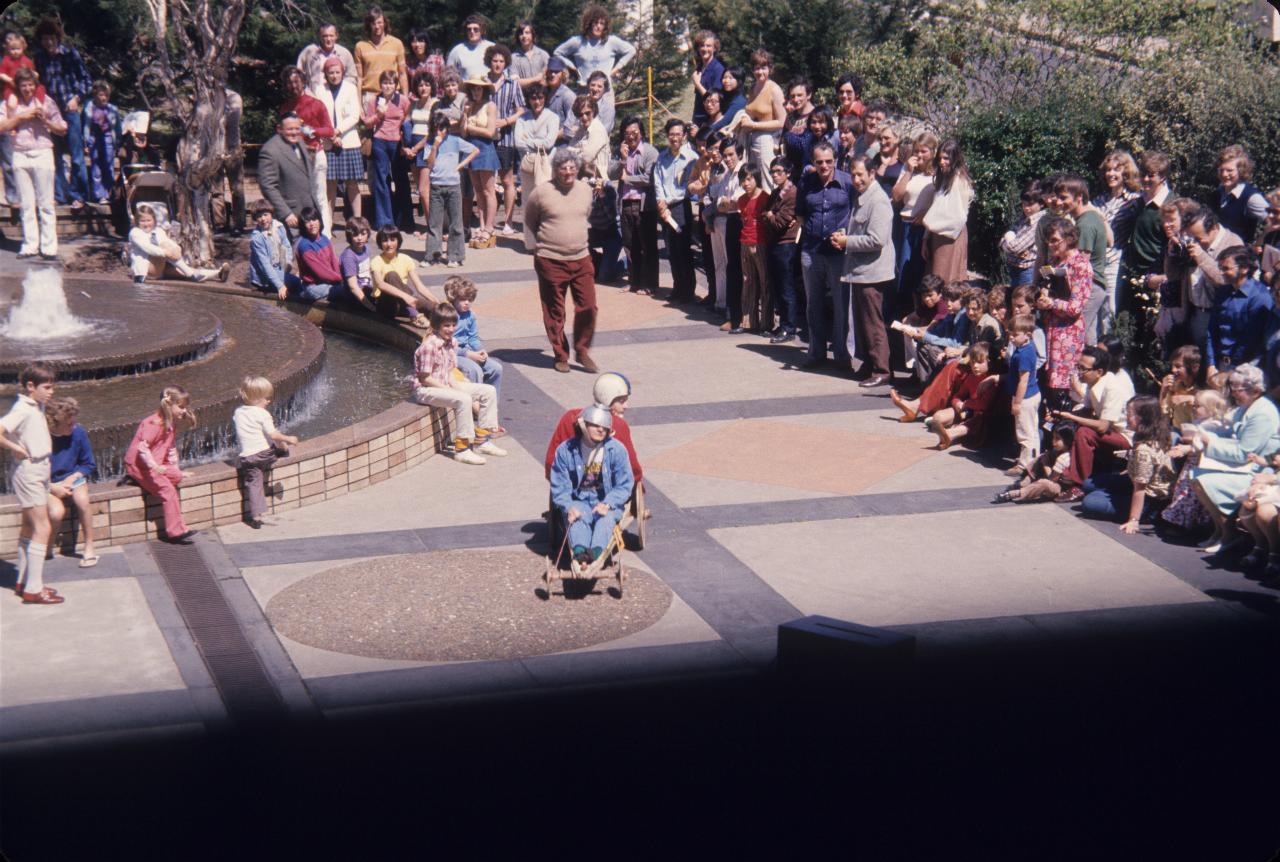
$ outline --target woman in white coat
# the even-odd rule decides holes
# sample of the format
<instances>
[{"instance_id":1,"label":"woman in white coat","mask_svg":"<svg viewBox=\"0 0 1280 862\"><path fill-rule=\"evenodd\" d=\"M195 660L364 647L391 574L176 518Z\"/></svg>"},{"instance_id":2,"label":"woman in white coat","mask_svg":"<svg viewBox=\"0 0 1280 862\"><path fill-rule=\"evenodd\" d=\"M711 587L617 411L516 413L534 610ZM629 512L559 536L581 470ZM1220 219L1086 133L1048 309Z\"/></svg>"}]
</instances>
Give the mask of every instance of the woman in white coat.
<instances>
[{"instance_id":1,"label":"woman in white coat","mask_svg":"<svg viewBox=\"0 0 1280 862\"><path fill-rule=\"evenodd\" d=\"M336 212L335 204L338 182L343 183L348 219L362 216L361 198L359 183L366 171L358 129L361 113L359 93L354 83L344 77L345 71L340 58L332 57L323 64L325 83L312 91L312 95L324 104L335 130L328 158L326 189L314 191L317 198L327 197L330 212Z\"/></svg>"}]
</instances>

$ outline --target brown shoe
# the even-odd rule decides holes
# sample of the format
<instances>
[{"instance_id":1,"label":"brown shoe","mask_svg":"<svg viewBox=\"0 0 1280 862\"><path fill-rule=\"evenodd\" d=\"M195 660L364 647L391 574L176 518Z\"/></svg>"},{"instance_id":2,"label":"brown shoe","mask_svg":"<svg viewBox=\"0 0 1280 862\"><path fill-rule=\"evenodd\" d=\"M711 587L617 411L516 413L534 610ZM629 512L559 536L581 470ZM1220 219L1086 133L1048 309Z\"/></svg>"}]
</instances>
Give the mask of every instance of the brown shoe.
<instances>
[{"instance_id":1,"label":"brown shoe","mask_svg":"<svg viewBox=\"0 0 1280 862\"><path fill-rule=\"evenodd\" d=\"M22 596L23 604L59 604L65 601L64 597L59 595L48 588L46 588L38 593L24 592Z\"/></svg>"},{"instance_id":2,"label":"brown shoe","mask_svg":"<svg viewBox=\"0 0 1280 862\"><path fill-rule=\"evenodd\" d=\"M569 373L571 369L569 363L564 360L557 360L554 365L554 369L558 372L563 373Z\"/></svg>"},{"instance_id":3,"label":"brown shoe","mask_svg":"<svg viewBox=\"0 0 1280 862\"><path fill-rule=\"evenodd\" d=\"M580 353L577 358L580 365L588 372L592 373L596 373L600 370L597 365L588 354Z\"/></svg>"}]
</instances>

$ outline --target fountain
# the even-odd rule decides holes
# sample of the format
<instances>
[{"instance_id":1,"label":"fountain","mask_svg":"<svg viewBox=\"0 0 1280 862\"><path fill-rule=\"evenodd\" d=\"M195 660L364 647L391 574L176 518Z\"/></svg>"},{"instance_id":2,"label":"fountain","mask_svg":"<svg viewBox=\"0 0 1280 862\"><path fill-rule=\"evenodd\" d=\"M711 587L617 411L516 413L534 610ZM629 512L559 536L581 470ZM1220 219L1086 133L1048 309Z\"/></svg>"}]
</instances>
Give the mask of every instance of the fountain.
<instances>
[{"instance_id":1,"label":"fountain","mask_svg":"<svg viewBox=\"0 0 1280 862\"><path fill-rule=\"evenodd\" d=\"M328 413L345 425L384 409L404 398L396 379L407 371L408 359L389 350L341 336L333 336L343 364L366 352L369 377L384 385L354 386L354 393L332 383L347 376L344 368L317 378L326 357L326 335L309 320L275 304L225 292L155 284L140 285L65 277L57 270L42 268L29 271L22 280L0 277L0 410L6 409L23 366L37 359L52 365L58 376L58 394L74 396L80 403L80 421L88 431L99 466L99 479L110 479L123 473L123 456L139 421L156 408L162 387L175 383L190 391L201 424L182 438L184 461L194 464L224 456L235 438L229 419L240 402L238 386L245 375L261 373L276 387L272 409L283 426L298 418L324 419ZM342 400L360 400L366 388L377 390L375 401L353 407ZM302 434L322 434L341 426L310 423ZM8 458L0 466L0 494L7 489ZM318 385L328 400L318 408L311 396Z\"/></svg>"},{"instance_id":2,"label":"fountain","mask_svg":"<svg viewBox=\"0 0 1280 862\"><path fill-rule=\"evenodd\" d=\"M22 283L22 301L11 310L7 321L0 325L0 334L6 338L29 342L41 342L85 336L91 332L93 327L73 315L68 306L59 271L51 268L30 269Z\"/></svg>"}]
</instances>

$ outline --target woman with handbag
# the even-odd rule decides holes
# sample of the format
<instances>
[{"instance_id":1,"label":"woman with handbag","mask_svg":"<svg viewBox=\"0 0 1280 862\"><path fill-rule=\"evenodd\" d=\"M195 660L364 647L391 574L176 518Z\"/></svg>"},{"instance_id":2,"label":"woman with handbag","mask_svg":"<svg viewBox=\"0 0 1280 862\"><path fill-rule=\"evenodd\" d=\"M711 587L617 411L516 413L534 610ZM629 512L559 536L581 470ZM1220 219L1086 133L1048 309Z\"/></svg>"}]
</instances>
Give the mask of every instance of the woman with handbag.
<instances>
[{"instance_id":1,"label":"woman with handbag","mask_svg":"<svg viewBox=\"0 0 1280 862\"><path fill-rule=\"evenodd\" d=\"M546 86L541 83L533 83L524 90L526 109L517 121L515 129L515 141L519 157L522 193L526 200L536 186L551 179L550 155L560 131L560 121L555 112L546 110L547 94ZM527 250L534 251L535 239L529 228L524 226L524 241Z\"/></svg>"},{"instance_id":2,"label":"woman with handbag","mask_svg":"<svg viewBox=\"0 0 1280 862\"><path fill-rule=\"evenodd\" d=\"M939 147L933 183L933 200L923 214L923 223L925 230L924 253L929 273L938 276L946 283L967 280L967 216L973 196L973 188L959 144L950 138Z\"/></svg>"}]
</instances>

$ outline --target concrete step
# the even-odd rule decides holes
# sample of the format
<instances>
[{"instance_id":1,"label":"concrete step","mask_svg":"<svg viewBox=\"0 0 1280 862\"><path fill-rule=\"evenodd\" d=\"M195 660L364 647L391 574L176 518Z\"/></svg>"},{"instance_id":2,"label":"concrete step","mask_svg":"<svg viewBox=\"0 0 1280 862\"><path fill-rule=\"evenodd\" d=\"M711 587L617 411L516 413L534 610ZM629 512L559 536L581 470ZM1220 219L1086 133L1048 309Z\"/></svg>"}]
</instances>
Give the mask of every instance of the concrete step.
<instances>
[{"instance_id":1,"label":"concrete step","mask_svg":"<svg viewBox=\"0 0 1280 862\"><path fill-rule=\"evenodd\" d=\"M55 210L57 233L59 237L73 237L89 235L102 236L116 236L117 232L112 216L110 206L106 204L86 204L79 212L75 212L69 205L58 205ZM0 229L7 239L21 239L21 208L0 203Z\"/></svg>"}]
</instances>

